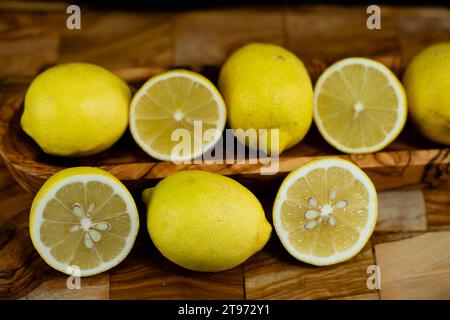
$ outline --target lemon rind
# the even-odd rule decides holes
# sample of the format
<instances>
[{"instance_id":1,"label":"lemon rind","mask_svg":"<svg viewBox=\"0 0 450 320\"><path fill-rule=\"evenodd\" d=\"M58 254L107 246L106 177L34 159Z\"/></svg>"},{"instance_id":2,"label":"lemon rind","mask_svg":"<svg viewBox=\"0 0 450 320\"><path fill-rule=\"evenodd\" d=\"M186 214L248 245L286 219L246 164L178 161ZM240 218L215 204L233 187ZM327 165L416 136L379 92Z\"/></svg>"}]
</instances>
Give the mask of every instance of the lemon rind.
<instances>
[{"instance_id":1,"label":"lemon rind","mask_svg":"<svg viewBox=\"0 0 450 320\"><path fill-rule=\"evenodd\" d=\"M198 157L210 150L220 139L226 124L227 113L224 100L217 89L211 81L205 77L197 73L186 70L172 70L161 74L157 75L149 79L136 93L131 101L130 114L130 130L133 137L137 144L150 156L158 160L165 161L180 162L189 161ZM136 120L135 113L137 102L148 90L152 86L156 83L174 77L184 77L200 84L210 91L218 107L219 115L217 122L217 134L212 138L208 144L202 146L202 149L193 152L190 156L182 157L173 157L172 155L162 154L154 150L147 144L143 140L140 136L135 124Z\"/></svg>"},{"instance_id":2,"label":"lemon rind","mask_svg":"<svg viewBox=\"0 0 450 320\"><path fill-rule=\"evenodd\" d=\"M273 220L274 228L283 246L292 256L301 261L318 266L323 266L336 264L351 259L363 249L372 234L376 224L378 213L377 195L375 187L368 176L358 167L351 162L338 157L334 157L314 160L301 166L297 169L291 172L284 180L279 188L273 208ZM280 217L282 204L286 199L286 194L291 185L301 177L304 176L313 169L322 168L327 168L332 166L337 166L349 170L353 175L355 179L357 179L366 186L369 194L369 203L368 208L369 214L369 218L365 227L360 233L360 237L353 247L343 252L337 253L328 257L318 257L311 254L305 254L300 252L291 245L288 234L282 226Z\"/></svg>"},{"instance_id":3,"label":"lemon rind","mask_svg":"<svg viewBox=\"0 0 450 320\"><path fill-rule=\"evenodd\" d=\"M67 184L77 182L86 183L92 181L104 183L111 187L124 201L127 207L127 211L130 215L130 220L131 226L129 235L126 239L126 243L121 253L114 259L108 262L100 264L98 267L89 269L80 269L80 276L83 277L95 275L106 271L116 266L126 258L133 246L137 236L139 228L139 217L137 208L133 199L130 193L120 181L113 176L103 171L98 173L94 172L101 169L87 168L90 172L89 174L81 174L67 175L68 170L79 170L84 168L71 168L73 169L64 170L54 175L49 181L53 178L53 183L42 188L38 193L33 201L30 213L29 231L32 242L39 254L48 265L61 272L69 275L73 275L69 270L70 265L58 261L50 254L50 249L43 244L40 237L40 230L43 220L43 211L48 201L52 199L60 188Z\"/></svg>"},{"instance_id":4,"label":"lemon rind","mask_svg":"<svg viewBox=\"0 0 450 320\"><path fill-rule=\"evenodd\" d=\"M365 58L346 58L335 63L326 69L318 79L315 86L313 103L314 121L323 138L331 145L342 152L351 154L366 153L371 153L379 151L384 148L396 139L401 132L407 120L407 105L406 94L402 85L393 72L383 64L373 60ZM347 66L354 64L359 64L365 67L371 67L382 73L387 78L397 97L399 104L397 109L399 112L396 122L392 131L387 135L383 141L375 145L361 148L351 148L344 145L330 135L328 133L324 127L318 112L318 98L324 82L331 74L336 72Z\"/></svg>"}]
</instances>

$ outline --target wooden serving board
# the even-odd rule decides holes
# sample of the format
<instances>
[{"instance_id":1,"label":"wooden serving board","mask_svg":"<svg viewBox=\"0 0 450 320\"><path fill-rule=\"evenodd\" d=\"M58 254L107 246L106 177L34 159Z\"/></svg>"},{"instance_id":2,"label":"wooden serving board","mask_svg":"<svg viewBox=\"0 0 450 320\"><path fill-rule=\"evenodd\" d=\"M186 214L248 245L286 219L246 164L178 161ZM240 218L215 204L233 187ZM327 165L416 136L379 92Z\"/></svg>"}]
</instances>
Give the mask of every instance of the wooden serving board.
<instances>
[{"instance_id":1,"label":"wooden serving board","mask_svg":"<svg viewBox=\"0 0 450 320\"><path fill-rule=\"evenodd\" d=\"M425 46L438 41L450 41L450 9L442 7L400 7L382 6L382 30L367 30L365 23L367 6L313 6L245 7L169 12L130 10L123 12L82 7L82 31L68 31L65 26L67 2L8 1L0 4L0 151L5 161L0 160L0 299L426 299L450 299L450 201L449 150L424 139L409 124L395 142L379 153L347 157L366 171L374 181L379 192L379 218L374 234L360 254L345 263L327 267L314 267L296 261L284 250L275 234L264 249L240 266L228 271L213 274L187 271L167 261L153 246L143 223L133 250L119 266L98 276L82 279L80 290L69 290L66 285L67 277L47 266L34 249L28 234L28 217L33 195L21 188L34 192L50 175L64 167L76 165L98 165L116 175L130 186L139 208L141 221L145 223L145 209L140 200L140 189L181 168L165 162L156 162L137 147L128 133L111 149L97 156L70 160L46 156L20 128L19 121L24 93L32 78L43 69L60 62L81 61L96 63L116 72L135 87L151 75L175 66L189 66L214 80L221 65L229 54L239 46L252 41L263 41L283 45L301 57L314 79L332 62L348 56L367 56L380 60L400 76L412 56ZM342 156L322 139L313 127L302 143L281 155L279 175L262 177L256 165L189 166L231 175L249 187L261 201L269 221L275 194L284 175L302 163L323 155ZM381 289L369 289L367 267L378 265L381 272Z\"/></svg>"},{"instance_id":2,"label":"wooden serving board","mask_svg":"<svg viewBox=\"0 0 450 320\"><path fill-rule=\"evenodd\" d=\"M235 159L224 163L214 164L199 163L185 164L158 161L145 154L133 140L128 131L122 139L111 148L94 156L79 158L65 158L46 155L35 142L21 129L20 120L23 110L23 97L18 95L7 101L0 116L0 154L18 183L25 189L35 193L49 177L63 168L78 166L97 166L110 172L132 188L141 187L151 179L161 179L179 170L192 169L205 170L246 179L271 180L271 176L261 175L262 166L258 159L250 159L247 152L246 164L242 164ZM320 157L329 156L339 156L352 161L362 168L374 182L378 190L383 190L401 187L417 188L426 185L436 186L444 181L450 161L450 149L433 143L423 138L411 126L407 126L401 136L387 148L377 153L361 155L343 155L327 144L313 125L305 139L293 148L282 153L279 157L279 169L276 173L276 178L282 177L303 164ZM166 70L160 68L119 69L115 72L122 76L134 88L138 88L147 78ZM317 60L305 62L314 81L327 66L326 62ZM215 83L220 69L216 67L188 67L207 76ZM402 71L397 68L399 57L384 56L376 58L384 63L398 74Z\"/></svg>"}]
</instances>

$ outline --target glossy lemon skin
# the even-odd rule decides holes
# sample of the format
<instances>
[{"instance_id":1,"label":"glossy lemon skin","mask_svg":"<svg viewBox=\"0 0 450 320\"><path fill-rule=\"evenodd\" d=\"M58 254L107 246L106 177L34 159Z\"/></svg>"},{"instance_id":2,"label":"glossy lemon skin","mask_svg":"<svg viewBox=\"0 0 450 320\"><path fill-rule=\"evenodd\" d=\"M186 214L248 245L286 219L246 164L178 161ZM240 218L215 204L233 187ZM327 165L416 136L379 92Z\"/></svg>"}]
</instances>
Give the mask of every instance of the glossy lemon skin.
<instances>
[{"instance_id":1,"label":"glossy lemon skin","mask_svg":"<svg viewBox=\"0 0 450 320\"><path fill-rule=\"evenodd\" d=\"M144 199L148 200L147 223L148 231L155 245L164 256L173 262L185 268L198 271L215 272L230 269L242 263L265 245L270 236L272 228L266 219L261 205L255 196L247 189L233 179L209 172L194 170L178 172L161 181L151 192L144 192Z\"/></svg>"},{"instance_id":2,"label":"glossy lemon skin","mask_svg":"<svg viewBox=\"0 0 450 320\"><path fill-rule=\"evenodd\" d=\"M231 128L238 129L279 129L279 153L290 148L300 142L306 134L311 124L313 115L313 90L311 81L307 71L301 60L289 51L276 45L264 43L251 43L235 51L228 59L222 68L219 79L219 88L224 98L228 113L228 122ZM269 143L268 151L273 151Z\"/></svg>"},{"instance_id":3,"label":"glossy lemon skin","mask_svg":"<svg viewBox=\"0 0 450 320\"><path fill-rule=\"evenodd\" d=\"M128 114L131 92L127 84L121 79L109 71L99 66L86 63L69 63L55 66L48 69L37 76L31 84L26 93L24 110L21 120L21 125L23 129L46 153L59 156L85 156L100 152L110 147L122 136L128 125Z\"/></svg>"},{"instance_id":4,"label":"glossy lemon skin","mask_svg":"<svg viewBox=\"0 0 450 320\"><path fill-rule=\"evenodd\" d=\"M403 82L408 100L409 106L409 114L415 126L424 136L433 141L441 144L450 145L450 42L430 46L414 57L404 73Z\"/></svg>"}]
</instances>

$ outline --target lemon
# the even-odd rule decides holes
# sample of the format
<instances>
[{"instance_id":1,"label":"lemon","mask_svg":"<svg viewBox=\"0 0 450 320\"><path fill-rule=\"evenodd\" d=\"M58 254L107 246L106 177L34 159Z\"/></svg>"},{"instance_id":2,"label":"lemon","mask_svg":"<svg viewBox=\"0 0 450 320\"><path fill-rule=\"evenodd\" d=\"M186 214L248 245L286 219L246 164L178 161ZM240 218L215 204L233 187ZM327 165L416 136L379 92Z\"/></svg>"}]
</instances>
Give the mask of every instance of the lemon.
<instances>
[{"instance_id":1,"label":"lemon","mask_svg":"<svg viewBox=\"0 0 450 320\"><path fill-rule=\"evenodd\" d=\"M127 128L129 104L131 93L126 83L115 75L102 67L85 63L69 63L55 66L44 71L33 80L26 93L24 110L21 120L22 129L34 139L41 148L47 153L60 156L83 156L98 153L112 146L121 136Z\"/></svg>"},{"instance_id":2,"label":"lemon","mask_svg":"<svg viewBox=\"0 0 450 320\"><path fill-rule=\"evenodd\" d=\"M258 141L259 147L263 151L280 153L284 150L290 148L301 141L306 134L312 122L312 111L313 92L310 78L302 62L292 53L285 49L272 44L258 43L253 43L240 48L231 55L221 69L219 80L219 88L226 103L228 114L228 123L232 129L279 129L278 150L272 150L271 136L268 137L268 145L262 140ZM238 136L241 142L249 143Z\"/></svg>"},{"instance_id":3,"label":"lemon","mask_svg":"<svg viewBox=\"0 0 450 320\"><path fill-rule=\"evenodd\" d=\"M215 145L221 137L226 121L226 111L223 100L220 94L211 82L200 74L184 70L172 70L149 79L139 90L133 98L131 103L130 118L130 127L132 135L139 146L148 154L154 158L160 160L178 162L188 161L201 155ZM176 147L181 143L185 143L184 147L179 149ZM186 134L177 136L178 129Z\"/></svg>"},{"instance_id":4,"label":"lemon","mask_svg":"<svg viewBox=\"0 0 450 320\"><path fill-rule=\"evenodd\" d=\"M373 232L377 218L377 197L375 188L366 174L351 162L337 158L327 158L307 163L289 174L283 182L276 197L273 210L274 227L282 243L289 253L297 259L315 265L329 265L350 259L362 249Z\"/></svg>"},{"instance_id":5,"label":"lemon","mask_svg":"<svg viewBox=\"0 0 450 320\"><path fill-rule=\"evenodd\" d=\"M85 276L95 275L116 266L128 255L134 243L139 227L138 212L132 197L122 183L109 173L99 169L88 167L78 167L63 170L52 176L42 187L37 194L31 206L29 229L32 241L35 247L43 259L53 268L67 274Z\"/></svg>"},{"instance_id":6,"label":"lemon","mask_svg":"<svg viewBox=\"0 0 450 320\"><path fill-rule=\"evenodd\" d=\"M266 219L261 205L257 198L246 188L230 178L213 173L195 170L179 171L159 182L155 188L144 191L144 200L148 204L147 219L147 227L152 240L161 253L168 259L185 268L198 271L215 272L232 268L242 263L265 245L271 235L271 226Z\"/></svg>"},{"instance_id":7,"label":"lemon","mask_svg":"<svg viewBox=\"0 0 450 320\"><path fill-rule=\"evenodd\" d=\"M314 94L314 120L322 136L335 148L346 153L369 153L378 151L390 144L400 133L406 123L407 111L406 98L403 87L394 74L382 64L372 60L363 58L348 58L331 65L319 78L316 84Z\"/></svg>"},{"instance_id":8,"label":"lemon","mask_svg":"<svg viewBox=\"0 0 450 320\"><path fill-rule=\"evenodd\" d=\"M408 99L410 116L418 130L426 137L431 140L443 144L450 145L450 42L430 46L424 50L414 58L407 68L403 77L403 81Z\"/></svg>"}]
</instances>

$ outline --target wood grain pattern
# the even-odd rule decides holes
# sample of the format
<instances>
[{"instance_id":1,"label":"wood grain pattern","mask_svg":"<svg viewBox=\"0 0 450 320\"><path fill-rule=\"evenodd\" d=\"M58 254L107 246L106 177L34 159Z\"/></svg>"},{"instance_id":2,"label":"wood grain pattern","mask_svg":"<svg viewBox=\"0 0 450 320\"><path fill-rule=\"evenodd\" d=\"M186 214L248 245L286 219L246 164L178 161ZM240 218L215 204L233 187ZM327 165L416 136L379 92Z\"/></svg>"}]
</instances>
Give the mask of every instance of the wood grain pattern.
<instances>
[{"instance_id":1,"label":"wood grain pattern","mask_svg":"<svg viewBox=\"0 0 450 320\"><path fill-rule=\"evenodd\" d=\"M122 12L83 7L82 31L67 31L65 23L67 3L56 1L0 1L0 149L8 154L10 170L25 187L34 191L53 173L66 166L95 164L115 174L136 190L134 194L143 222L146 216L139 197L140 188L154 184L154 180L165 176L177 169L168 164L154 161L137 148L128 133L110 150L97 156L83 159L67 160L46 156L21 130L18 124L20 102L28 85L37 72L50 65L73 60L86 60L106 66L137 87L150 76L175 65L186 65L216 80L218 67L235 48L252 41L263 41L282 44L301 56L314 80L332 61L355 54L376 57L399 75L413 55L431 43L450 40L450 9L438 7L396 7L382 6L382 30L369 31L364 28L365 6L348 7L304 5L257 8L247 7L239 8L169 12L132 11ZM379 291L366 289L367 265L376 263L382 267L382 298L448 298L442 290L448 291L448 233L450 229L450 205L449 150L424 139L408 125L399 138L383 152L349 157L369 174L379 189L406 189L381 195L380 224L363 252L344 264L323 268L312 267L294 260L280 244L275 234L265 248L241 266L227 272L208 274L186 271L174 265L161 256L151 243L143 223L134 249L122 264L102 275L82 280L82 291L68 291L65 287L65 276L47 266L34 249L28 234L28 215L33 196L22 189L8 171L0 158L0 299L100 298L105 299L250 299L258 298L285 299L379 299ZM305 140L295 148L284 153L280 166L281 174L276 176L259 176L259 168L249 165L185 166L216 171L232 176L250 188L262 203L269 221L274 197L285 174L302 163L323 155L338 155L313 128ZM414 196L423 193L427 220L424 225L422 201ZM5 135L12 137L7 144L3 143Z\"/></svg>"},{"instance_id":2,"label":"wood grain pattern","mask_svg":"<svg viewBox=\"0 0 450 320\"><path fill-rule=\"evenodd\" d=\"M299 262L289 255L277 239L273 238L264 250L249 259L245 264L245 287L247 299L333 299L344 297L371 294L371 290L367 288L366 283L368 275L366 271L368 266L375 264L370 243L351 261L329 267L316 267Z\"/></svg>"},{"instance_id":3,"label":"wood grain pattern","mask_svg":"<svg viewBox=\"0 0 450 320\"><path fill-rule=\"evenodd\" d=\"M0 3L0 9L11 12L33 12L37 13L44 12L64 12L67 7L68 3L61 1L13 1L5 0Z\"/></svg>"},{"instance_id":4,"label":"wood grain pattern","mask_svg":"<svg viewBox=\"0 0 450 320\"><path fill-rule=\"evenodd\" d=\"M222 164L177 164L170 162L159 162L146 155L133 141L128 133L110 149L95 156L69 159L46 155L23 131L20 126L20 119L22 107L22 97L18 96L8 100L2 109L0 124L0 152L12 174L23 188L34 193L53 174L65 167L86 165L91 166L98 166L112 173L131 187L135 185L142 186L145 180L163 178L177 171L187 169L198 169L211 171L227 175L241 175L260 176L262 166L259 162L240 164L235 159ZM278 175L285 175L299 166L320 156L340 156L352 161L366 171L379 190L398 188L417 188L424 184L436 186L448 180L449 175L450 151L426 141L417 135L412 128L406 128L401 136L384 151L365 155L342 155L328 145L320 136L316 130L312 129L301 143L280 155ZM136 68L129 72L122 70L118 72L132 77L136 77ZM154 71L160 69L148 69Z\"/></svg>"},{"instance_id":5,"label":"wood grain pattern","mask_svg":"<svg viewBox=\"0 0 450 320\"><path fill-rule=\"evenodd\" d=\"M422 235L428 233L425 231L404 231L400 232L396 231L390 232L381 232L375 231L372 236L371 239L373 245L378 245L376 244L395 242L411 238Z\"/></svg>"},{"instance_id":6,"label":"wood grain pattern","mask_svg":"<svg viewBox=\"0 0 450 320\"><path fill-rule=\"evenodd\" d=\"M243 284L244 275L242 266L221 273L205 273L189 271L175 265L163 257L152 244L146 230L142 230L129 258L111 271L110 294L111 299L244 299Z\"/></svg>"},{"instance_id":7,"label":"wood grain pattern","mask_svg":"<svg viewBox=\"0 0 450 320\"><path fill-rule=\"evenodd\" d=\"M448 250L450 243L450 232L433 232L409 239L385 244L380 244L375 246L376 258L377 263L381 269L381 284L380 295L381 299L450 299L450 250Z\"/></svg>"},{"instance_id":8,"label":"wood grain pattern","mask_svg":"<svg viewBox=\"0 0 450 320\"><path fill-rule=\"evenodd\" d=\"M17 212L6 224L0 226L0 299L14 299L23 297L34 289L39 286L42 278L46 273L51 272L50 268L39 256L32 245L28 230L28 221L29 205L26 210Z\"/></svg>"},{"instance_id":9,"label":"wood grain pattern","mask_svg":"<svg viewBox=\"0 0 450 320\"><path fill-rule=\"evenodd\" d=\"M425 189L424 194L426 202L426 206L428 222L429 229L434 231L441 230L450 230L450 187L439 189Z\"/></svg>"},{"instance_id":10,"label":"wood grain pattern","mask_svg":"<svg viewBox=\"0 0 450 320\"><path fill-rule=\"evenodd\" d=\"M39 286L23 297L23 299L30 300L77 300L81 299L88 300L104 300L109 299L109 280L110 274L107 272L94 276L80 279L80 288L75 287L69 290L67 284L68 278L66 275L58 273L58 274L51 273L43 277Z\"/></svg>"},{"instance_id":11,"label":"wood grain pattern","mask_svg":"<svg viewBox=\"0 0 450 320\"><path fill-rule=\"evenodd\" d=\"M379 295L378 290L377 292L361 294L353 296L346 296L337 298L333 298L329 300L377 300L379 299Z\"/></svg>"},{"instance_id":12,"label":"wood grain pattern","mask_svg":"<svg viewBox=\"0 0 450 320\"><path fill-rule=\"evenodd\" d=\"M366 6L297 6L286 12L286 23L287 47L302 58L317 58L333 61L352 56L373 56L389 54L398 55L400 51L394 17L389 15L389 9L382 7L382 30L369 30L366 26Z\"/></svg>"},{"instance_id":13,"label":"wood grain pattern","mask_svg":"<svg viewBox=\"0 0 450 320\"><path fill-rule=\"evenodd\" d=\"M402 56L402 60L406 63L410 61L414 55L415 55L431 43L444 42L450 40L450 31L448 26L448 22L450 18L450 9L447 5L446 7L432 7L410 8L389 8L390 12L398 27L398 35ZM426 30L425 33L420 31Z\"/></svg>"},{"instance_id":14,"label":"wood grain pattern","mask_svg":"<svg viewBox=\"0 0 450 320\"><path fill-rule=\"evenodd\" d=\"M175 16L175 44L176 48L175 65L221 65L225 60L233 51L241 46L250 42L267 42L282 45L284 41L282 8L246 9L230 9L184 12Z\"/></svg>"},{"instance_id":15,"label":"wood grain pattern","mask_svg":"<svg viewBox=\"0 0 450 320\"><path fill-rule=\"evenodd\" d=\"M54 26L64 26L65 22L63 14L43 13L39 15L35 15L31 13L18 13L11 15L0 11L0 77L34 76L47 65L56 63L59 52L59 35Z\"/></svg>"},{"instance_id":16,"label":"wood grain pattern","mask_svg":"<svg viewBox=\"0 0 450 320\"><path fill-rule=\"evenodd\" d=\"M390 191L378 193L378 219L375 231L423 231L427 230L427 225L426 206L422 190L393 190L395 191Z\"/></svg>"},{"instance_id":17,"label":"wood grain pattern","mask_svg":"<svg viewBox=\"0 0 450 320\"><path fill-rule=\"evenodd\" d=\"M80 61L91 62L109 68L124 68L169 65L173 65L173 60L172 17L168 14L157 13L117 12L112 11L100 12L83 11L82 29L78 31L63 29L61 33L61 39L60 62Z\"/></svg>"}]
</instances>

